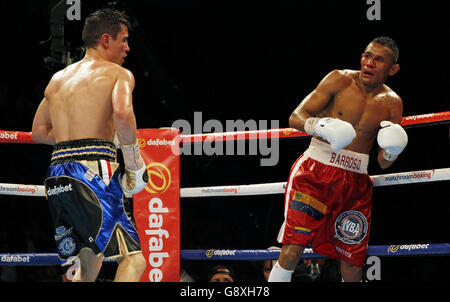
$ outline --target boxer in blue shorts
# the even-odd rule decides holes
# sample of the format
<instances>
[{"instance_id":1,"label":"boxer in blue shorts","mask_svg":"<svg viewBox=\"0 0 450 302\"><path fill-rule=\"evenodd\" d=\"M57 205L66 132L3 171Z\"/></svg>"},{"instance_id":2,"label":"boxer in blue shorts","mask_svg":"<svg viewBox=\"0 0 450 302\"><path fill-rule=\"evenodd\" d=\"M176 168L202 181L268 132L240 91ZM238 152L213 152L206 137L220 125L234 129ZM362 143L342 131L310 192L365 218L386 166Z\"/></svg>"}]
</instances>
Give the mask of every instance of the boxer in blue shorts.
<instances>
[{"instance_id":1,"label":"boxer in blue shorts","mask_svg":"<svg viewBox=\"0 0 450 302\"><path fill-rule=\"evenodd\" d=\"M55 145L45 182L46 193L55 229L54 236L60 259L67 260L65 278L74 281L95 281L100 270L103 258L116 258L119 263L114 281L139 281L146 267L146 261L142 254L130 205L122 193L135 194L144 189L148 181L146 165L140 153L136 135L136 121L133 109L132 94L135 82L133 74L121 66L130 49L128 43L128 30L130 23L122 13L108 9L104 9L95 12L86 18L82 35L86 51L84 58L53 75L45 90L44 97L37 110L33 121L32 134L33 140L40 143ZM116 145L113 141L119 145L123 156L125 173L120 177L119 165L116 161Z\"/></svg>"},{"instance_id":2,"label":"boxer in blue shorts","mask_svg":"<svg viewBox=\"0 0 450 302\"><path fill-rule=\"evenodd\" d=\"M55 227L55 239L59 256L63 260L67 260L71 257L78 255L83 248L89 248L96 254L102 254L106 258L113 258L122 257L124 252L130 254L140 252L140 244L130 205L123 195L120 185L119 166L116 162L116 152L114 143L101 139L81 139L56 143L45 182L46 192L51 214ZM127 251L121 251L118 244L123 239Z\"/></svg>"}]
</instances>

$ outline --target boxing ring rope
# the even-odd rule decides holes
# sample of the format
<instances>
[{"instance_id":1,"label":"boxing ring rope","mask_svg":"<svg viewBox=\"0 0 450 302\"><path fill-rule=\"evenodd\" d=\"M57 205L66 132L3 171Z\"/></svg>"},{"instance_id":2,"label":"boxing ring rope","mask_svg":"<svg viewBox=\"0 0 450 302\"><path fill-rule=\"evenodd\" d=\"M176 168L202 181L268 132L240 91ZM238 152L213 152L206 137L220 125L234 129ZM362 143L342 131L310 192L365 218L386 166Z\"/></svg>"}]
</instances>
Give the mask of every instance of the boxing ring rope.
<instances>
[{"instance_id":1,"label":"boxing ring rope","mask_svg":"<svg viewBox=\"0 0 450 302\"><path fill-rule=\"evenodd\" d=\"M180 256L182 260L223 260L246 261L256 261L273 260L278 259L281 250L255 249L251 250L217 249L201 249L193 250L188 249L180 251ZM450 255L450 243L433 243L431 244L386 245L376 245L368 247L366 255L369 256L425 256ZM33 266L56 265L65 263L58 258L58 253L18 253L14 254L6 253L0 253L0 266ZM302 257L305 259L322 258L324 257L313 252L311 248L306 248ZM113 262L116 260L103 260L106 262Z\"/></svg>"},{"instance_id":2,"label":"boxing ring rope","mask_svg":"<svg viewBox=\"0 0 450 302\"><path fill-rule=\"evenodd\" d=\"M180 198L205 197L260 195L281 194L285 193L285 188L286 182L277 182L275 183L268 183L245 185L211 186L209 187L198 187L180 188ZM440 168L442 169L423 170L370 176L374 186L384 186L412 184L442 181L446 181L450 180L450 168ZM43 185L34 185L16 184L0 183L0 195L30 196L31 197L45 197L45 189Z\"/></svg>"},{"instance_id":3,"label":"boxing ring rope","mask_svg":"<svg viewBox=\"0 0 450 302\"><path fill-rule=\"evenodd\" d=\"M279 129L272 129L262 130L229 132L196 134L190 135L180 135L180 143L193 143L209 141L247 140L252 139L288 138L299 137L307 137L310 135L291 128L281 128ZM403 117L400 124L405 128L409 128L421 126L428 126L450 122L450 111L444 111L446 112L433 113L418 115ZM32 140L31 132L16 131L0 130L0 143L10 143L33 144L38 144Z\"/></svg>"},{"instance_id":4,"label":"boxing ring rope","mask_svg":"<svg viewBox=\"0 0 450 302\"><path fill-rule=\"evenodd\" d=\"M228 186L180 188L180 197L184 198L193 197L227 196L281 194L285 191L286 182ZM244 140L252 139L306 137L310 135L290 128L273 129L250 131L244 131L187 135L181 135L180 143L192 143L209 141ZM184 260L233 260L260 261L278 258L280 250L247 250L213 249L203 250L180 250L180 257ZM426 243L424 244L394 245L377 245L368 247L367 256L416 256L439 255L450 255L450 243ZM370 176L374 186L383 186L444 181L450 180L450 168L437 169L396 173ZM33 266L56 265L63 263L58 257L58 253L0 253L0 265L29 265ZM418 126L433 125L450 122L450 111L434 113L403 117L401 124L404 128L408 128ZM0 183L0 195L12 195L42 197L46 196L44 186L38 185L12 184ZM0 130L0 143L14 143L37 144L32 139L31 132L13 131ZM324 256L313 253L312 249L305 249L302 258L320 258Z\"/></svg>"}]
</instances>

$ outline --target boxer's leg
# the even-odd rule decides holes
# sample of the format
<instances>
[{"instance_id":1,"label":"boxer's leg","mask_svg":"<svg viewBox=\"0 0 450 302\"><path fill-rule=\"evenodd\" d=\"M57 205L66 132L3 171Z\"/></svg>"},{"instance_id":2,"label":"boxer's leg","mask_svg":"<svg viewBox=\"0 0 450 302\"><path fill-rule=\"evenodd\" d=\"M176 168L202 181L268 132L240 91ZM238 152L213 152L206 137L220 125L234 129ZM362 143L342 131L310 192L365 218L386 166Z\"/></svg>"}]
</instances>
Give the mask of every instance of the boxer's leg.
<instances>
[{"instance_id":1,"label":"boxer's leg","mask_svg":"<svg viewBox=\"0 0 450 302\"><path fill-rule=\"evenodd\" d=\"M96 256L90 248L82 248L79 253L75 258L71 260L73 264L68 268L66 273L63 276L63 282L95 282L102 265L103 258L100 254Z\"/></svg>"},{"instance_id":2,"label":"boxer's leg","mask_svg":"<svg viewBox=\"0 0 450 302\"><path fill-rule=\"evenodd\" d=\"M91 249L87 248L82 248L79 254L81 269L81 280L72 280L74 281L89 282L93 282L96 280L102 265L103 258L100 253L97 257Z\"/></svg>"},{"instance_id":3,"label":"boxer's leg","mask_svg":"<svg viewBox=\"0 0 450 302\"><path fill-rule=\"evenodd\" d=\"M279 259L272 269L268 281L271 282L290 282L292 274L296 267L305 248L305 247L300 245L294 244L284 244L281 250Z\"/></svg>"},{"instance_id":4,"label":"boxer's leg","mask_svg":"<svg viewBox=\"0 0 450 302\"><path fill-rule=\"evenodd\" d=\"M340 264L341 275L342 277L344 282L361 282L362 280L362 275L363 267L352 265L348 263L341 259Z\"/></svg>"},{"instance_id":5,"label":"boxer's leg","mask_svg":"<svg viewBox=\"0 0 450 302\"><path fill-rule=\"evenodd\" d=\"M114 282L139 282L144 271L146 267L146 263L145 259L142 254L142 252L137 253L125 256L121 259L115 276Z\"/></svg>"},{"instance_id":6,"label":"boxer's leg","mask_svg":"<svg viewBox=\"0 0 450 302\"><path fill-rule=\"evenodd\" d=\"M115 277L114 282L136 282L140 281L142 275L145 270L146 266L146 261L141 251L135 253L129 254L126 243L122 234L120 230L118 230L117 233L119 247L120 251L122 251L124 255L119 261L119 264L116 273Z\"/></svg>"}]
</instances>

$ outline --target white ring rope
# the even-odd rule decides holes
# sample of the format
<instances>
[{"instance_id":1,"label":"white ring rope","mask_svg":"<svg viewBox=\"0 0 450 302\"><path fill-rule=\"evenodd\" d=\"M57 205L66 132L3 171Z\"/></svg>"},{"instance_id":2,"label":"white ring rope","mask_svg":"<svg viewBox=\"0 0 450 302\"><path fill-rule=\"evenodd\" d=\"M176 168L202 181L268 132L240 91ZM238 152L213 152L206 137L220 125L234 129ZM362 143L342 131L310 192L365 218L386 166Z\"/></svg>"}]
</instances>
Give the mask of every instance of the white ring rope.
<instances>
[{"instance_id":1,"label":"white ring rope","mask_svg":"<svg viewBox=\"0 0 450 302\"><path fill-rule=\"evenodd\" d=\"M183 188L180 189L180 197L184 198L191 197L226 196L264 195L275 194L281 194L285 192L285 188L286 182L278 182L274 183L269 183L245 185L237 185ZM370 176L374 186L384 186L423 183L450 180L450 168L415 171L398 173L386 174ZM0 183L0 195L9 195L26 196L45 197L45 191L44 186L36 185L12 184Z\"/></svg>"},{"instance_id":2,"label":"white ring rope","mask_svg":"<svg viewBox=\"0 0 450 302\"><path fill-rule=\"evenodd\" d=\"M286 182L279 182L275 183L271 183L247 185L221 186L205 187L182 188L180 191L180 197L196 197L219 196L232 196L255 195L282 194L285 192L285 188ZM439 181L450 180L450 168L444 168L438 169L406 172L370 176L374 186L384 186L432 182Z\"/></svg>"}]
</instances>

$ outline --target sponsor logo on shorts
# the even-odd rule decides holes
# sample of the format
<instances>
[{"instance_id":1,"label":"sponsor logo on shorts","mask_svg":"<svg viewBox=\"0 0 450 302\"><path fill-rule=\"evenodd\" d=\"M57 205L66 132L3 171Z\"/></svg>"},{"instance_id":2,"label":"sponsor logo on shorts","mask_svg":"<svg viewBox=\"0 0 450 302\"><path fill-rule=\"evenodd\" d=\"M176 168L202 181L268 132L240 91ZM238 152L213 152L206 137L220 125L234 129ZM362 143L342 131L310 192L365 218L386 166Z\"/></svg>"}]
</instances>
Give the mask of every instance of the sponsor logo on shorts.
<instances>
[{"instance_id":1,"label":"sponsor logo on shorts","mask_svg":"<svg viewBox=\"0 0 450 302\"><path fill-rule=\"evenodd\" d=\"M72 256L76 249L76 245L75 241L72 237L68 236L70 237L66 237L59 242L58 245L58 250L60 255L65 256Z\"/></svg>"},{"instance_id":2,"label":"sponsor logo on shorts","mask_svg":"<svg viewBox=\"0 0 450 302\"><path fill-rule=\"evenodd\" d=\"M70 191L72 191L72 184L70 184L65 186L59 185L58 187L56 186L52 187L54 188L47 189L47 195L50 196L55 195L59 195L60 193L64 193Z\"/></svg>"},{"instance_id":3,"label":"sponsor logo on shorts","mask_svg":"<svg viewBox=\"0 0 450 302\"><path fill-rule=\"evenodd\" d=\"M66 229L64 226L59 226L61 227L56 228L55 233L55 241L57 241L61 239L66 236L67 236L73 232L73 228Z\"/></svg>"},{"instance_id":4,"label":"sponsor logo on shorts","mask_svg":"<svg viewBox=\"0 0 450 302\"><path fill-rule=\"evenodd\" d=\"M366 218L361 212L352 210L341 213L337 218L335 222L335 237L341 241L347 244L360 244L367 234L368 230L368 223Z\"/></svg>"},{"instance_id":5,"label":"sponsor logo on shorts","mask_svg":"<svg viewBox=\"0 0 450 302\"><path fill-rule=\"evenodd\" d=\"M335 246L335 250L341 254L349 258L353 257L352 256L352 253L345 250L337 246Z\"/></svg>"}]
</instances>

